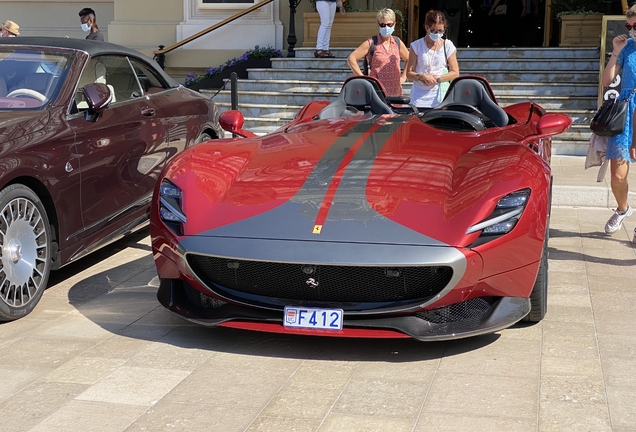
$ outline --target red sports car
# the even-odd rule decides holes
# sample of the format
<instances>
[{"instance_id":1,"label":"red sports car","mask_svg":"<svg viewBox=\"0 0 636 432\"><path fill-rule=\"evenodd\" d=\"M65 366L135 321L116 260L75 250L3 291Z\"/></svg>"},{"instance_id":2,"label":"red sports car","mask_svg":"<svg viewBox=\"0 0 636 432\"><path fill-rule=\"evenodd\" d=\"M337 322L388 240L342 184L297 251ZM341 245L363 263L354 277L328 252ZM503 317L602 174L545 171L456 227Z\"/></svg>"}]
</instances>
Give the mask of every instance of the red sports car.
<instances>
[{"instance_id":1,"label":"red sports car","mask_svg":"<svg viewBox=\"0 0 636 432\"><path fill-rule=\"evenodd\" d=\"M155 62L135 51L113 44L82 39L19 37L0 40L0 321L14 320L30 313L39 301L46 287L50 272L118 239L122 236L147 225L151 198L157 178L169 159L192 144L225 135L218 123L219 110L207 97L185 88L164 73Z\"/></svg>"},{"instance_id":2,"label":"red sports car","mask_svg":"<svg viewBox=\"0 0 636 432\"><path fill-rule=\"evenodd\" d=\"M453 82L443 102L434 109L419 111L402 98L386 98L375 80L358 76L345 82L335 102L317 101L307 104L290 124L261 138L244 131L241 112L229 111L221 115L220 125L241 138L203 143L178 155L164 169L155 190L150 218L153 253L160 280L158 299L169 310L190 321L205 325L284 333L354 337L410 337L422 340L446 340L497 331L522 320L539 321L545 316L547 295L547 245L551 190L551 136L567 131L572 120L564 114L549 113L531 101L500 108L488 83L480 77L461 77Z\"/></svg>"}]
</instances>

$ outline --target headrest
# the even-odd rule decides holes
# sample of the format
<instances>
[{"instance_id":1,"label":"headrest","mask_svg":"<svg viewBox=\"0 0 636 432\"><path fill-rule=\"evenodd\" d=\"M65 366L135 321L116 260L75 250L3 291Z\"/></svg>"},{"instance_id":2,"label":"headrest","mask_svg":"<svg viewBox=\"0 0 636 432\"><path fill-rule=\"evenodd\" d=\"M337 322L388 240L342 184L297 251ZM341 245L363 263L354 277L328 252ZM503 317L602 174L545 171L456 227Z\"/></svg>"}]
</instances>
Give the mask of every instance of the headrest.
<instances>
[{"instance_id":1,"label":"headrest","mask_svg":"<svg viewBox=\"0 0 636 432\"><path fill-rule=\"evenodd\" d=\"M106 84L106 69L105 67L102 63L98 62L95 65L95 82L98 83Z\"/></svg>"},{"instance_id":2,"label":"headrest","mask_svg":"<svg viewBox=\"0 0 636 432\"><path fill-rule=\"evenodd\" d=\"M472 106L479 107L486 96L484 87L480 82L468 79L464 79L456 83L453 88L455 100L457 100L457 97L461 97L461 102Z\"/></svg>"},{"instance_id":3,"label":"headrest","mask_svg":"<svg viewBox=\"0 0 636 432\"><path fill-rule=\"evenodd\" d=\"M366 106L370 105L376 93L371 83L365 80L352 80L347 83L344 88L344 100L347 105L356 107L361 106Z\"/></svg>"}]
</instances>

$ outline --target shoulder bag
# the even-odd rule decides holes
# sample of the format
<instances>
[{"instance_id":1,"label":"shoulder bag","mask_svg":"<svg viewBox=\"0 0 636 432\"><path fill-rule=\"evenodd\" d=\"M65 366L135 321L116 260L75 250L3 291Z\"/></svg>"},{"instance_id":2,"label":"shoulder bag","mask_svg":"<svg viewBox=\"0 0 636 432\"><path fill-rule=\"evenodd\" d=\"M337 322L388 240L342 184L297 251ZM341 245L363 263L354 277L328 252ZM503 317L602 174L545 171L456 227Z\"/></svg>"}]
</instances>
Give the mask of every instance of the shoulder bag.
<instances>
[{"instance_id":1,"label":"shoulder bag","mask_svg":"<svg viewBox=\"0 0 636 432\"><path fill-rule=\"evenodd\" d=\"M445 98L446 93L450 86L450 81L443 81L438 84L438 90L437 101L440 102ZM441 75L445 75L449 72L448 67L448 60L446 50L446 40L444 39L443 47L444 51L445 61L445 66L442 71Z\"/></svg>"},{"instance_id":2,"label":"shoulder bag","mask_svg":"<svg viewBox=\"0 0 636 432\"><path fill-rule=\"evenodd\" d=\"M598 136L613 136L622 133L624 129L629 100L633 95L636 90L636 87L630 94L627 99L610 98L604 101L600 108L598 109L593 118L590 125L590 129Z\"/></svg>"}]
</instances>

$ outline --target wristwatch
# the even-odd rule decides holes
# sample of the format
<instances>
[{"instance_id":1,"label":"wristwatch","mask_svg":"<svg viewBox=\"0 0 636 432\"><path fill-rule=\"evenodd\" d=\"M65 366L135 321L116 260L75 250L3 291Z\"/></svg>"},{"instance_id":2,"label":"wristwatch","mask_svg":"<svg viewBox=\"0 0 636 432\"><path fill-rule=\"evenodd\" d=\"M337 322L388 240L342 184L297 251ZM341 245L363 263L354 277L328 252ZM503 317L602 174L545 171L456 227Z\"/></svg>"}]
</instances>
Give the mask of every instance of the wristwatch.
<instances>
[{"instance_id":1,"label":"wristwatch","mask_svg":"<svg viewBox=\"0 0 636 432\"><path fill-rule=\"evenodd\" d=\"M441 82L441 78L439 75L436 80L439 85Z\"/></svg>"}]
</instances>

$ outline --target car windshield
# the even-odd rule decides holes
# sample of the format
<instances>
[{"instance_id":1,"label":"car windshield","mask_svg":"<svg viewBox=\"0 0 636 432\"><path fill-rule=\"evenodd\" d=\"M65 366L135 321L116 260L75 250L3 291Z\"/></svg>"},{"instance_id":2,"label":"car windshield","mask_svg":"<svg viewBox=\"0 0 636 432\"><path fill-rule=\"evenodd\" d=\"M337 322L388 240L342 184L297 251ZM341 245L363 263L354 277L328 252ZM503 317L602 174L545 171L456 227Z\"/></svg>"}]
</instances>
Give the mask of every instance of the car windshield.
<instances>
[{"instance_id":1,"label":"car windshield","mask_svg":"<svg viewBox=\"0 0 636 432\"><path fill-rule=\"evenodd\" d=\"M0 110L13 110L38 109L48 104L57 93L62 83L61 77L69 64L70 55L66 54L46 52L38 50L12 49L2 47L0 51Z\"/></svg>"}]
</instances>

